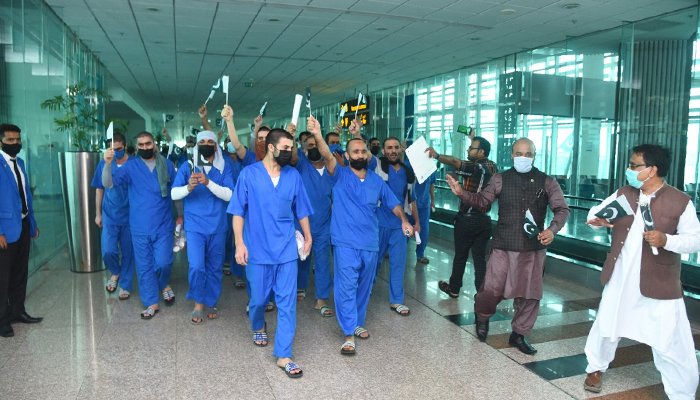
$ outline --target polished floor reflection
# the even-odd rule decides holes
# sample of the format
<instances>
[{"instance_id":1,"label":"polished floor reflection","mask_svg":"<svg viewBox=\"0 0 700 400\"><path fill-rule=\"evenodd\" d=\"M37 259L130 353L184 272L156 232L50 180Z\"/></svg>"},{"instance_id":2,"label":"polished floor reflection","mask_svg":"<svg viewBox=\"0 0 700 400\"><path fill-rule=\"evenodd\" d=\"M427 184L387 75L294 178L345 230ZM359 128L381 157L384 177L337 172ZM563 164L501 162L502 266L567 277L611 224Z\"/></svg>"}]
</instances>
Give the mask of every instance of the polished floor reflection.
<instances>
[{"instance_id":1,"label":"polished floor reflection","mask_svg":"<svg viewBox=\"0 0 700 400\"><path fill-rule=\"evenodd\" d=\"M196 327L189 323L192 304L184 299L187 283L184 255L178 255L172 284L178 299L173 307L164 307L152 321L140 321L141 306L136 295L124 302L104 291L104 273L71 274L65 254L58 254L30 278L28 311L46 319L36 326L15 325L16 337L0 341L0 399L210 399L215 398L254 399L428 399L449 398L472 399L563 399L595 397L582 389L585 365L584 342L595 315L600 293L549 276L545 278L545 295L531 340L539 352L534 356L525 356L507 345L513 302L503 301L491 324L490 335L486 345L475 338L473 320L473 286L466 284L459 299L450 299L436 288L438 279L448 279L453 251L441 243L432 243L426 252L431 264L415 266L415 256L410 252L406 275L407 305L412 308L411 317L404 318L389 310L386 264L382 267L375 285L367 322L372 338L357 341L357 355L350 358L339 354L342 338L334 318L322 318L314 308L311 296L299 303L295 358L304 370L304 378L291 381L275 365L271 347L257 348L251 342L245 314L245 291L234 287L232 278L226 276L220 307L221 318ZM649 347L623 339L613 367L607 372L601 399L664 399L660 376L654 368ZM268 313L268 327L274 333L275 313ZM474 282L469 266L464 283Z\"/></svg>"}]
</instances>

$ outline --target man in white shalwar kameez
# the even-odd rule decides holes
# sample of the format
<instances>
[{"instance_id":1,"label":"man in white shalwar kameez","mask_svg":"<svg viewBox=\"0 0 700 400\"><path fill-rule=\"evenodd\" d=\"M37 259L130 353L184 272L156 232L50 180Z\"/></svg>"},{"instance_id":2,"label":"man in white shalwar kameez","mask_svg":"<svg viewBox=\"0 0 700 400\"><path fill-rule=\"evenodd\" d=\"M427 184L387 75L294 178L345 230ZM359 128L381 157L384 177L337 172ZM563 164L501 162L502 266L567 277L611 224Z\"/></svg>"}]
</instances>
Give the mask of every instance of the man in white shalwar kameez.
<instances>
[{"instance_id":1,"label":"man in white shalwar kameez","mask_svg":"<svg viewBox=\"0 0 700 400\"><path fill-rule=\"evenodd\" d=\"M601 279L605 285L597 316L589 334L585 348L588 364L584 389L599 393L602 388L602 375L614 357L618 342L622 336L651 346L655 365L661 374L665 391L670 399L694 399L698 383L698 371L692 334L685 308L680 280L680 254L700 251L700 226L693 203L688 196L665 183L664 177L668 171L670 161L669 152L656 145L640 145L633 149L626 175L629 185L619 189L598 206L591 209L588 215L589 226L614 228L611 250L604 266ZM595 215L622 194L626 197L634 214L610 222ZM655 227L646 229L641 210L643 206L649 206Z\"/></svg>"}]
</instances>

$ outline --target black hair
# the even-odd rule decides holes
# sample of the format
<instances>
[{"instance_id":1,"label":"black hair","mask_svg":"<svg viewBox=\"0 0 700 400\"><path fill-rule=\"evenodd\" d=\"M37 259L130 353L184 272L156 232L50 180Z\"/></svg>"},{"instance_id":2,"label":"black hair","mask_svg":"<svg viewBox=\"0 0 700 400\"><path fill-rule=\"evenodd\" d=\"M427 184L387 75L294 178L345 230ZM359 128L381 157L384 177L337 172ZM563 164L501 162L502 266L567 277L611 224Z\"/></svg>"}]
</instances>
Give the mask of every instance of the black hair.
<instances>
[{"instance_id":1,"label":"black hair","mask_svg":"<svg viewBox=\"0 0 700 400\"><path fill-rule=\"evenodd\" d=\"M293 141L294 137L287 131L283 129L279 128L272 128L266 137L265 145L266 147L270 144L276 147L279 142L281 138L286 138Z\"/></svg>"},{"instance_id":2,"label":"black hair","mask_svg":"<svg viewBox=\"0 0 700 400\"><path fill-rule=\"evenodd\" d=\"M486 157L488 157L490 153L491 145L489 141L482 137L477 136L472 139L472 143L474 141L478 141L479 145L478 148L484 151L485 158Z\"/></svg>"},{"instance_id":3,"label":"black hair","mask_svg":"<svg viewBox=\"0 0 700 400\"><path fill-rule=\"evenodd\" d=\"M397 137L391 136L386 138L385 138L382 143L382 148L384 147L387 141L391 140L395 140L400 143L399 144L399 146L401 142Z\"/></svg>"},{"instance_id":4,"label":"black hair","mask_svg":"<svg viewBox=\"0 0 700 400\"><path fill-rule=\"evenodd\" d=\"M21 133L21 129L17 126L12 124L0 124L0 139L4 138L5 133L8 132L14 132Z\"/></svg>"},{"instance_id":5,"label":"black hair","mask_svg":"<svg viewBox=\"0 0 700 400\"><path fill-rule=\"evenodd\" d=\"M136 154L135 153L135 147L132 145L128 145L127 144L126 149L127 154L132 155Z\"/></svg>"},{"instance_id":6,"label":"black hair","mask_svg":"<svg viewBox=\"0 0 700 400\"><path fill-rule=\"evenodd\" d=\"M304 141L304 137L307 136L313 136L313 134L307 131L302 131L298 136L299 141L302 142Z\"/></svg>"},{"instance_id":7,"label":"black hair","mask_svg":"<svg viewBox=\"0 0 700 400\"><path fill-rule=\"evenodd\" d=\"M669 171L671 154L669 150L658 145L650 144L643 144L636 146L632 149L632 153L642 156L647 167L657 167L657 175L660 177L665 177Z\"/></svg>"},{"instance_id":8,"label":"black hair","mask_svg":"<svg viewBox=\"0 0 700 400\"><path fill-rule=\"evenodd\" d=\"M107 139L105 142L109 147L112 142L118 143L122 143L125 147L127 143L124 135L118 131L113 133L113 139Z\"/></svg>"},{"instance_id":9,"label":"black hair","mask_svg":"<svg viewBox=\"0 0 700 400\"><path fill-rule=\"evenodd\" d=\"M373 137L369 139L368 143L370 143L376 140L376 141L380 141L379 140L377 137Z\"/></svg>"},{"instance_id":10,"label":"black hair","mask_svg":"<svg viewBox=\"0 0 700 400\"><path fill-rule=\"evenodd\" d=\"M135 139L137 140L140 138L145 137L149 137L155 144L155 140L154 137L150 132L146 131L142 131L137 135Z\"/></svg>"},{"instance_id":11,"label":"black hair","mask_svg":"<svg viewBox=\"0 0 700 400\"><path fill-rule=\"evenodd\" d=\"M331 131L333 132L328 132L325 136L325 140L328 145L329 141L330 136L335 136L340 137L340 136L337 132Z\"/></svg>"}]
</instances>

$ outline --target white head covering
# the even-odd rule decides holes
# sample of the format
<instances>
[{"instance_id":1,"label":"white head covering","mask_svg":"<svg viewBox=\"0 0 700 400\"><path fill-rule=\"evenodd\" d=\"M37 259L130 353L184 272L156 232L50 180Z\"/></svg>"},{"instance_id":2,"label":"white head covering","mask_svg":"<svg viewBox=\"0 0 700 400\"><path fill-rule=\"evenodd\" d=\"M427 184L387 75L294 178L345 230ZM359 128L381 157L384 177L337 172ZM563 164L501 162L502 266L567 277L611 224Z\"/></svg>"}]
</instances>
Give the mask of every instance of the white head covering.
<instances>
[{"instance_id":1,"label":"white head covering","mask_svg":"<svg viewBox=\"0 0 700 400\"><path fill-rule=\"evenodd\" d=\"M214 141L216 150L214 157L213 163L213 167L217 169L221 172L223 172L225 164L220 146L216 143L218 139L216 134L214 132L205 130L198 133L196 139L194 159L196 160L199 156L198 149L198 145L200 141L210 139Z\"/></svg>"}]
</instances>

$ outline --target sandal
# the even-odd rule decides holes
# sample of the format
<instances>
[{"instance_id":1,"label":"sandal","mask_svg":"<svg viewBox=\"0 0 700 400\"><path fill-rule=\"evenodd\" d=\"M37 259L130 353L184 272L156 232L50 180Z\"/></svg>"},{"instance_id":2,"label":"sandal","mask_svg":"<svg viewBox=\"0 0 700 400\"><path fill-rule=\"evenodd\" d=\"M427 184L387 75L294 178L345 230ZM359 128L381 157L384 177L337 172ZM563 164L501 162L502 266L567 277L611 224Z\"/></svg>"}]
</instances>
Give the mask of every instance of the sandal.
<instances>
[{"instance_id":1,"label":"sandal","mask_svg":"<svg viewBox=\"0 0 700 400\"><path fill-rule=\"evenodd\" d=\"M235 287L241 289L241 288L245 288L245 282L244 280L240 278L236 278L234 284Z\"/></svg>"},{"instance_id":2,"label":"sandal","mask_svg":"<svg viewBox=\"0 0 700 400\"><path fill-rule=\"evenodd\" d=\"M218 312L218 308L216 307L209 307L207 311L207 318L210 319L216 319L219 317Z\"/></svg>"},{"instance_id":3,"label":"sandal","mask_svg":"<svg viewBox=\"0 0 700 400\"><path fill-rule=\"evenodd\" d=\"M328 305L324 305L319 308L315 308L318 310L319 310L322 317L331 317L335 314L334 313Z\"/></svg>"},{"instance_id":4,"label":"sandal","mask_svg":"<svg viewBox=\"0 0 700 400\"><path fill-rule=\"evenodd\" d=\"M354 332L354 336L355 336L361 339L368 339L370 336L368 330L363 327L357 327Z\"/></svg>"},{"instance_id":5,"label":"sandal","mask_svg":"<svg viewBox=\"0 0 700 400\"><path fill-rule=\"evenodd\" d=\"M166 304L166 305L170 306L174 304L175 298L175 297L174 293L172 289L164 289L162 293L163 298Z\"/></svg>"},{"instance_id":6,"label":"sandal","mask_svg":"<svg viewBox=\"0 0 700 400\"><path fill-rule=\"evenodd\" d=\"M305 299L306 297L306 290L304 289L298 289L297 292L297 301L301 301Z\"/></svg>"},{"instance_id":7,"label":"sandal","mask_svg":"<svg viewBox=\"0 0 700 400\"><path fill-rule=\"evenodd\" d=\"M194 325L200 325L204 323L204 312L201 310L193 310L191 320L190 322Z\"/></svg>"},{"instance_id":8,"label":"sandal","mask_svg":"<svg viewBox=\"0 0 700 400\"><path fill-rule=\"evenodd\" d=\"M394 306L390 306L392 310L399 314L399 315L404 316L404 317L409 315L410 313L410 309L406 306L402 304L400 304L395 307Z\"/></svg>"},{"instance_id":9,"label":"sandal","mask_svg":"<svg viewBox=\"0 0 700 400\"><path fill-rule=\"evenodd\" d=\"M253 341L256 346L260 347L264 347L268 345L268 338L266 330L261 332L253 332Z\"/></svg>"},{"instance_id":10,"label":"sandal","mask_svg":"<svg viewBox=\"0 0 700 400\"><path fill-rule=\"evenodd\" d=\"M345 341L341 347L340 353L343 355L354 355L356 354L356 350L355 343L351 341Z\"/></svg>"},{"instance_id":11,"label":"sandal","mask_svg":"<svg viewBox=\"0 0 700 400\"><path fill-rule=\"evenodd\" d=\"M303 373L302 369L296 364L293 362L287 362L284 367L279 366L281 367L279 368L283 368L287 376L291 378L298 378L302 377ZM295 373L292 372L295 371L299 371Z\"/></svg>"},{"instance_id":12,"label":"sandal","mask_svg":"<svg viewBox=\"0 0 700 400\"><path fill-rule=\"evenodd\" d=\"M141 315L141 319L148 320L150 320L155 314L159 312L159 309L155 308L152 307L154 306L149 306L139 315Z\"/></svg>"},{"instance_id":13,"label":"sandal","mask_svg":"<svg viewBox=\"0 0 700 400\"><path fill-rule=\"evenodd\" d=\"M421 257L417 259L417 263L418 262L422 264L429 264L429 259L426 257Z\"/></svg>"},{"instance_id":14,"label":"sandal","mask_svg":"<svg viewBox=\"0 0 700 400\"><path fill-rule=\"evenodd\" d=\"M114 293L116 291L118 284L118 278L116 279L109 278L108 282L105 287L106 291L110 293Z\"/></svg>"},{"instance_id":15,"label":"sandal","mask_svg":"<svg viewBox=\"0 0 700 400\"><path fill-rule=\"evenodd\" d=\"M459 293L455 293L451 291L450 287L448 282L440 280L438 283L438 286L441 291L445 293L450 297L453 298L457 298L459 297Z\"/></svg>"},{"instance_id":16,"label":"sandal","mask_svg":"<svg viewBox=\"0 0 700 400\"><path fill-rule=\"evenodd\" d=\"M271 301L267 303L265 307L265 312L270 312L274 311L275 307L275 304Z\"/></svg>"},{"instance_id":17,"label":"sandal","mask_svg":"<svg viewBox=\"0 0 700 400\"><path fill-rule=\"evenodd\" d=\"M130 292L122 288L120 288L118 299L119 297L119 300L125 300L129 299L130 295Z\"/></svg>"}]
</instances>

